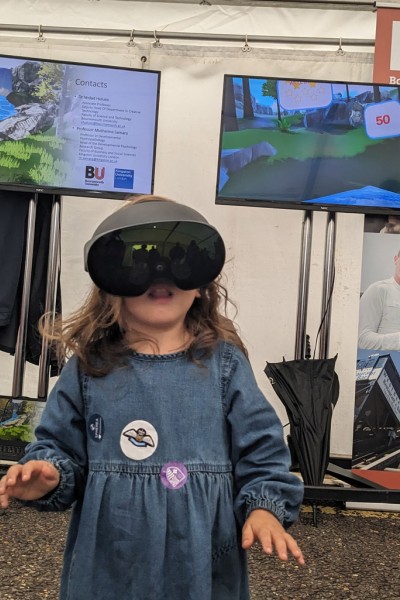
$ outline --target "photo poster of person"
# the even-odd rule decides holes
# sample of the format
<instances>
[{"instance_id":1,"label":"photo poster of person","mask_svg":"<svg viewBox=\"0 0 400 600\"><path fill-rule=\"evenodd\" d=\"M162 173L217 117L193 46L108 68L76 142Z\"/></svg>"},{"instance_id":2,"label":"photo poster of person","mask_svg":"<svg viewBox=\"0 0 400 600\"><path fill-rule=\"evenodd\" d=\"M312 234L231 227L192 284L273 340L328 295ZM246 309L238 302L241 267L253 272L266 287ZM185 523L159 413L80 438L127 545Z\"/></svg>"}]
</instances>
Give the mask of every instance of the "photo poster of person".
<instances>
[{"instance_id":1,"label":"photo poster of person","mask_svg":"<svg viewBox=\"0 0 400 600\"><path fill-rule=\"evenodd\" d=\"M359 314L353 440L352 472L372 483L378 484L388 489L400 489L400 216L365 215Z\"/></svg>"}]
</instances>

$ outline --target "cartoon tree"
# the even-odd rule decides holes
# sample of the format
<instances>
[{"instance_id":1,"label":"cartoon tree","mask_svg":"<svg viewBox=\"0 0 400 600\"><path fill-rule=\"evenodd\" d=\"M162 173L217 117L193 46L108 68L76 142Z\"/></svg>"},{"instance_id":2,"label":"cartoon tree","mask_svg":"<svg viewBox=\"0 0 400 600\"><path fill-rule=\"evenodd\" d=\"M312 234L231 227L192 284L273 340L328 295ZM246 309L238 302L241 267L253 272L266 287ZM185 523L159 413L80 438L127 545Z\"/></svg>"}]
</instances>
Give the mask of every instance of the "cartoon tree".
<instances>
[{"instance_id":1,"label":"cartoon tree","mask_svg":"<svg viewBox=\"0 0 400 600\"><path fill-rule=\"evenodd\" d=\"M235 100L233 78L231 77L225 77L224 102L224 123L225 131L238 131L238 126L236 112Z\"/></svg>"},{"instance_id":2,"label":"cartoon tree","mask_svg":"<svg viewBox=\"0 0 400 600\"><path fill-rule=\"evenodd\" d=\"M267 80L263 83L262 88L262 95L272 97L276 99L278 120L281 120L280 103L279 105L278 99L277 88L277 84L276 80Z\"/></svg>"},{"instance_id":3,"label":"cartoon tree","mask_svg":"<svg viewBox=\"0 0 400 600\"><path fill-rule=\"evenodd\" d=\"M242 77L243 95L243 117L249 119L254 119L254 113L251 96L249 83L249 79L246 77Z\"/></svg>"},{"instance_id":4,"label":"cartoon tree","mask_svg":"<svg viewBox=\"0 0 400 600\"><path fill-rule=\"evenodd\" d=\"M10 399L6 397L0 397L0 422L6 420L12 416L12 403Z\"/></svg>"},{"instance_id":5,"label":"cartoon tree","mask_svg":"<svg viewBox=\"0 0 400 600\"><path fill-rule=\"evenodd\" d=\"M64 72L64 68L62 64L56 63L42 63L37 75L39 82L35 88L34 96L38 98L41 102L55 102L58 100L62 84Z\"/></svg>"},{"instance_id":6,"label":"cartoon tree","mask_svg":"<svg viewBox=\"0 0 400 600\"><path fill-rule=\"evenodd\" d=\"M381 96L380 89L378 85L373 85L373 94L374 102L379 103L381 100Z\"/></svg>"},{"instance_id":7,"label":"cartoon tree","mask_svg":"<svg viewBox=\"0 0 400 600\"><path fill-rule=\"evenodd\" d=\"M28 411L28 402L25 400L24 400L20 402L16 410L16 412L18 415L22 415L27 413Z\"/></svg>"}]
</instances>

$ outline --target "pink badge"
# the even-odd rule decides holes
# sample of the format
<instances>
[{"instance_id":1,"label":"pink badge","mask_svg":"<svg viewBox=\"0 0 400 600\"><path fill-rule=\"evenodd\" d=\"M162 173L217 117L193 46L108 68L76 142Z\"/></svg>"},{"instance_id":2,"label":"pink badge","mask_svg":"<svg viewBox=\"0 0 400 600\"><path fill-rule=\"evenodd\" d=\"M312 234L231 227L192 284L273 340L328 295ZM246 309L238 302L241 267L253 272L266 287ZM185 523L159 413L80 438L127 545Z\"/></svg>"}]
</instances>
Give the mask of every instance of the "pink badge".
<instances>
[{"instance_id":1,"label":"pink badge","mask_svg":"<svg viewBox=\"0 0 400 600\"><path fill-rule=\"evenodd\" d=\"M161 481L164 486L170 489L178 489L184 486L187 480L188 476L187 469L182 463L176 462L165 463L162 468L160 474Z\"/></svg>"}]
</instances>

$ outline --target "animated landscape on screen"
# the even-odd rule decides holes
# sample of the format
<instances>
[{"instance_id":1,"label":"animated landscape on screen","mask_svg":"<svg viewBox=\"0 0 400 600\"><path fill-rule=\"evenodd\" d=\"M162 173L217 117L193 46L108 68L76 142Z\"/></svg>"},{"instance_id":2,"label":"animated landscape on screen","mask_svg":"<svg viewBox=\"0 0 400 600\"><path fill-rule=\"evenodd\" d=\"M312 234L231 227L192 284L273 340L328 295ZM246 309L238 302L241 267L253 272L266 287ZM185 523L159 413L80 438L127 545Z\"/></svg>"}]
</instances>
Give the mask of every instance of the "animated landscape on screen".
<instances>
[{"instance_id":1,"label":"animated landscape on screen","mask_svg":"<svg viewBox=\"0 0 400 600\"><path fill-rule=\"evenodd\" d=\"M278 79L225 75L221 129L217 202L233 200L244 204L248 201L292 207L299 204L365 207L400 208L400 173L398 158L400 154L400 98L398 86Z\"/></svg>"}]
</instances>

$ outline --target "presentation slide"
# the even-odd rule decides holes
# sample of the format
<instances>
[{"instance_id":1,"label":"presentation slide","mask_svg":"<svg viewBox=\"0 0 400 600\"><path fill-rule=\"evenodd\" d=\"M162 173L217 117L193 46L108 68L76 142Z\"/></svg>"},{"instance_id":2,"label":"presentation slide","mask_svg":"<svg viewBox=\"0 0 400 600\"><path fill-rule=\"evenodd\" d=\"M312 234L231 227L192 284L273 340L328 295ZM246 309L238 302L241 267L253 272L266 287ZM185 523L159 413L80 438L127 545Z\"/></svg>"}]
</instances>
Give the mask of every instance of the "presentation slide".
<instances>
[{"instance_id":1,"label":"presentation slide","mask_svg":"<svg viewBox=\"0 0 400 600\"><path fill-rule=\"evenodd\" d=\"M2 56L0 60L0 185L15 184L26 186L41 186L101 193L148 193L152 192L160 72L35 60Z\"/></svg>"}]
</instances>

